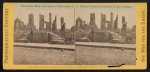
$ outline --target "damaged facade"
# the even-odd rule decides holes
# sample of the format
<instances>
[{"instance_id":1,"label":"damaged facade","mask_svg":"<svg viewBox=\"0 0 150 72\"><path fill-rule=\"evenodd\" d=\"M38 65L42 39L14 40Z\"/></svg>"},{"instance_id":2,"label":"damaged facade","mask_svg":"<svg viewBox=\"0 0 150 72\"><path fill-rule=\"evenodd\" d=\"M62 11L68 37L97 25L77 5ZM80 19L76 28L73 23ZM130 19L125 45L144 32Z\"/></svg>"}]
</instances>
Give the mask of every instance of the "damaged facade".
<instances>
[{"instance_id":1,"label":"damaged facade","mask_svg":"<svg viewBox=\"0 0 150 72\"><path fill-rule=\"evenodd\" d=\"M97 27L95 14L94 12L89 14L90 15L89 20L91 21L87 22L83 19L79 17L78 16L75 20L75 24L70 28L72 29L66 29L66 24L65 19L64 17L60 17L60 29L57 28L57 18L56 14L53 20L52 19L52 15L50 12L48 15L49 17L47 22L44 18L44 15L40 14L39 15L39 29L36 29L36 27L34 24L34 16L33 14L29 14L28 20L28 24L23 24L25 23L18 18L17 17L14 21L14 27L16 35L15 37L15 41L21 40L22 38L29 40L27 41L29 42L46 42L51 43L52 41L55 42L63 42L67 41L69 42L78 41L82 41L99 42L124 42L127 40L133 40L128 42L135 42L135 37L134 39L135 32L134 32L131 34L129 30L128 32L127 29L127 23L125 17L126 16L122 16L122 26L120 30L118 27L118 19L119 17L117 13L117 17L116 15L115 19L113 19L114 13L112 12L110 12L110 18L108 21L105 14L101 13L100 17L101 19L100 25L100 29ZM20 33L22 32L20 31L25 31L26 36L22 36L22 37L18 35L24 35ZM133 27L132 30L133 31L135 27ZM130 33L131 35L130 37ZM17 32L18 31L20 32ZM19 40L16 40L17 39Z\"/></svg>"}]
</instances>

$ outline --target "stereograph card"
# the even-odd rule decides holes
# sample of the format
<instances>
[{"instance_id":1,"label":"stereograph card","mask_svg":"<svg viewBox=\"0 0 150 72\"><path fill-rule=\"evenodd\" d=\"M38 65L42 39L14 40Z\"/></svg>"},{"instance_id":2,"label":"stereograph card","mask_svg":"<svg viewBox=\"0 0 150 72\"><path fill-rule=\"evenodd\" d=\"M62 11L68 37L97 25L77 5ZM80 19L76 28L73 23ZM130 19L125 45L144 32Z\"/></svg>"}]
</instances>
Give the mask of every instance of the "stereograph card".
<instances>
[{"instance_id":1,"label":"stereograph card","mask_svg":"<svg viewBox=\"0 0 150 72\"><path fill-rule=\"evenodd\" d=\"M4 69L43 69L47 70L58 69L146 69L147 67L147 3L4 3L3 14L3 63Z\"/></svg>"}]
</instances>

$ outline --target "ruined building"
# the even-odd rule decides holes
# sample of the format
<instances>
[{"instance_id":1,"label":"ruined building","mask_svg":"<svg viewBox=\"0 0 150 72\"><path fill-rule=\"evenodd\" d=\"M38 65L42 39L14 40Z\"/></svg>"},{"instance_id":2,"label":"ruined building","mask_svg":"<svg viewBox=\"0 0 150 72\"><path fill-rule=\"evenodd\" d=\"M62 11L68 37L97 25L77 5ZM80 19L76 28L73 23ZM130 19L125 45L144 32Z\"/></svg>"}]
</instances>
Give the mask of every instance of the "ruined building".
<instances>
[{"instance_id":1,"label":"ruined building","mask_svg":"<svg viewBox=\"0 0 150 72\"><path fill-rule=\"evenodd\" d=\"M48 30L46 31L51 31L51 25L52 21L50 20L52 20L52 16L50 12L49 14L49 22L46 29Z\"/></svg>"},{"instance_id":2,"label":"ruined building","mask_svg":"<svg viewBox=\"0 0 150 72\"><path fill-rule=\"evenodd\" d=\"M80 29L89 29L87 30L91 29L89 30L93 29L96 30L97 28L97 26L95 20L95 13L90 13L90 21L88 25L84 20L82 20L79 16L76 20L76 23L74 27L75 27L75 30Z\"/></svg>"},{"instance_id":3,"label":"ruined building","mask_svg":"<svg viewBox=\"0 0 150 72\"><path fill-rule=\"evenodd\" d=\"M106 29L106 24L105 26L106 19L106 15L101 13L101 29L104 30Z\"/></svg>"},{"instance_id":4,"label":"ruined building","mask_svg":"<svg viewBox=\"0 0 150 72\"><path fill-rule=\"evenodd\" d=\"M44 15L41 15L40 13L39 18L39 30L43 30L44 28Z\"/></svg>"},{"instance_id":5,"label":"ruined building","mask_svg":"<svg viewBox=\"0 0 150 72\"><path fill-rule=\"evenodd\" d=\"M83 20L79 17L76 19L76 22L75 27L74 25L71 29L72 33L73 31L75 36L77 38L83 37L85 34L86 33L90 30L89 25Z\"/></svg>"},{"instance_id":6,"label":"ruined building","mask_svg":"<svg viewBox=\"0 0 150 72\"><path fill-rule=\"evenodd\" d=\"M101 13L101 29L104 30L113 30L113 13L111 11L110 16L110 21L106 20L106 15Z\"/></svg>"},{"instance_id":7,"label":"ruined building","mask_svg":"<svg viewBox=\"0 0 150 72\"><path fill-rule=\"evenodd\" d=\"M49 13L49 21L45 21L44 19L44 15L41 15L40 13L39 18L39 30L42 31L40 30L45 31L51 31L51 13Z\"/></svg>"},{"instance_id":8,"label":"ruined building","mask_svg":"<svg viewBox=\"0 0 150 72\"><path fill-rule=\"evenodd\" d=\"M29 30L29 31L37 29L36 28L36 26L34 24L34 15L33 14L29 14L28 17L28 22L26 26L23 21L22 21L18 18L17 17L14 21L14 27L15 31L18 30L18 31L21 30Z\"/></svg>"},{"instance_id":9,"label":"ruined building","mask_svg":"<svg viewBox=\"0 0 150 72\"><path fill-rule=\"evenodd\" d=\"M33 14L29 14L28 22L27 26L27 30L35 30L36 28L36 26L34 24L34 15Z\"/></svg>"},{"instance_id":10,"label":"ruined building","mask_svg":"<svg viewBox=\"0 0 150 72\"><path fill-rule=\"evenodd\" d=\"M107 22L109 22L108 25L108 30L112 30L113 28L113 13L111 11L110 16L111 14L110 21Z\"/></svg>"},{"instance_id":11,"label":"ruined building","mask_svg":"<svg viewBox=\"0 0 150 72\"><path fill-rule=\"evenodd\" d=\"M61 28L60 32L62 37L65 37L65 33L66 25L65 27L66 22L65 24L64 19L65 18L61 17Z\"/></svg>"},{"instance_id":12,"label":"ruined building","mask_svg":"<svg viewBox=\"0 0 150 72\"><path fill-rule=\"evenodd\" d=\"M117 31L118 29L118 13L115 20L114 21L113 23L113 13L111 11L110 17L110 21L106 20L106 15L101 13L101 30L112 31ZM122 27L121 32L125 32L127 27L127 22L125 20L125 16L122 16Z\"/></svg>"},{"instance_id":13,"label":"ruined building","mask_svg":"<svg viewBox=\"0 0 150 72\"><path fill-rule=\"evenodd\" d=\"M117 16L115 20L114 21L114 25L113 29L115 32L118 28L118 13Z\"/></svg>"},{"instance_id":14,"label":"ruined building","mask_svg":"<svg viewBox=\"0 0 150 72\"><path fill-rule=\"evenodd\" d=\"M95 20L95 13L90 13L90 20L89 25L91 29L97 29L97 26Z\"/></svg>"},{"instance_id":15,"label":"ruined building","mask_svg":"<svg viewBox=\"0 0 150 72\"><path fill-rule=\"evenodd\" d=\"M25 30L26 28L26 26L23 21L22 21L18 18L17 17L14 21L14 28L15 32L17 30Z\"/></svg>"},{"instance_id":16,"label":"ruined building","mask_svg":"<svg viewBox=\"0 0 150 72\"><path fill-rule=\"evenodd\" d=\"M79 16L76 20L76 28L82 27L82 23L84 22Z\"/></svg>"},{"instance_id":17,"label":"ruined building","mask_svg":"<svg viewBox=\"0 0 150 72\"><path fill-rule=\"evenodd\" d=\"M87 30L91 29L90 26L85 22L87 21L82 20L79 16L76 20L75 28L76 32L78 30Z\"/></svg>"},{"instance_id":18,"label":"ruined building","mask_svg":"<svg viewBox=\"0 0 150 72\"><path fill-rule=\"evenodd\" d=\"M127 28L127 22L125 20L125 16L122 16L122 27L121 32L125 32Z\"/></svg>"},{"instance_id":19,"label":"ruined building","mask_svg":"<svg viewBox=\"0 0 150 72\"><path fill-rule=\"evenodd\" d=\"M55 15L55 18L53 22L52 23L52 31L53 33L57 33L57 17Z\"/></svg>"}]
</instances>

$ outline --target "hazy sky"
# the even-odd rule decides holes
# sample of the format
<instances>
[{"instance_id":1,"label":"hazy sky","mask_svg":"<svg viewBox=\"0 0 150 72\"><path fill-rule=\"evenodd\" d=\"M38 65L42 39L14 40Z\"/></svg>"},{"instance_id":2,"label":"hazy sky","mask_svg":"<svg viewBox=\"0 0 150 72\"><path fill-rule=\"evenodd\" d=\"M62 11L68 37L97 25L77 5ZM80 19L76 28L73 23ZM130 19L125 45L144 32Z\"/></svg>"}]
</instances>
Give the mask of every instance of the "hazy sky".
<instances>
[{"instance_id":1,"label":"hazy sky","mask_svg":"<svg viewBox=\"0 0 150 72\"><path fill-rule=\"evenodd\" d=\"M96 25L99 27L97 28L100 28L101 20L101 13L106 14L106 20L110 20L110 12L113 12L114 16L113 17L113 22L116 18L116 17L118 13L118 24L121 29L122 23L122 16L125 16L127 23L127 25L130 29L134 24L135 26L136 21L135 17L136 18L135 10L129 9L131 10L128 10L124 9L126 10L112 9L96 8L92 9L94 8L89 9L91 8L86 9L88 8L83 9L85 8L79 9L74 9L76 10L69 8L71 9L67 8L69 9L48 9L40 10L42 9L33 10L29 10L25 9L21 10L16 9L15 12L15 18L17 18L17 17L23 21L24 21L25 24L29 23L28 22L28 14L33 13L34 15L34 24L35 24L37 29L39 29L39 14L43 14L46 22L47 20L48 22L49 15L49 11L52 15L52 22L54 19L56 15L57 17L57 25L59 29L60 27L60 18L63 17L64 17L64 21L66 22L66 26L67 28L71 28L75 23L73 22L75 22L74 18L77 19L75 18L79 17L85 21L87 22L85 23L89 23L90 17L90 13L93 13L94 11L96 18L95 17L96 21Z\"/></svg>"}]
</instances>

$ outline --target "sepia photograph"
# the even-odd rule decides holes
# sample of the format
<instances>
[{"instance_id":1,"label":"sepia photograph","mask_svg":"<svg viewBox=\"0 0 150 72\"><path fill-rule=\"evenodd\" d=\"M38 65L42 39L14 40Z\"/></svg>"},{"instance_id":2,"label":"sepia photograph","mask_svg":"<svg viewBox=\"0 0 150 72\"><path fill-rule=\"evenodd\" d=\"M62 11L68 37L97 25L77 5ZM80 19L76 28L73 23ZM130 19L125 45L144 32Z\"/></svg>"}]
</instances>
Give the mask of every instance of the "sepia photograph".
<instances>
[{"instance_id":1,"label":"sepia photograph","mask_svg":"<svg viewBox=\"0 0 150 72\"><path fill-rule=\"evenodd\" d=\"M76 11L76 26L75 37L76 37L75 41L76 57L76 64L83 65L125 65L135 65L136 63L136 40L136 32L135 15L135 11L133 10L120 10L102 9L81 9Z\"/></svg>"},{"instance_id":2,"label":"sepia photograph","mask_svg":"<svg viewBox=\"0 0 150 72\"><path fill-rule=\"evenodd\" d=\"M32 10L22 9L16 8L14 11L14 38L13 59L13 64L20 65L136 65L136 13L134 7L122 9L108 8L83 8L83 6L80 6L80 8L68 8L64 9L62 8L40 9L30 9Z\"/></svg>"}]
</instances>

